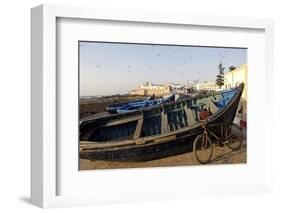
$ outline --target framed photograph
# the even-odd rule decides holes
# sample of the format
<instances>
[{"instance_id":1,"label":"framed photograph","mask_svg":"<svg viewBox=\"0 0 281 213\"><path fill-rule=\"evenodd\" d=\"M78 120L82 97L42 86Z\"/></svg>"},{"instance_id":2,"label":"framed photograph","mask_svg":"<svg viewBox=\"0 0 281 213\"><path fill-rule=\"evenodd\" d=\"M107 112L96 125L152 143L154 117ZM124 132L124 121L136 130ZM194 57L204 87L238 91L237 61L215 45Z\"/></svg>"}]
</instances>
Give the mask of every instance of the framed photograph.
<instances>
[{"instance_id":1,"label":"framed photograph","mask_svg":"<svg viewBox=\"0 0 281 213\"><path fill-rule=\"evenodd\" d=\"M265 110L274 103L270 95L273 86L270 82L273 72L273 43L272 39L273 22L269 19L205 16L199 16L184 14L167 14L133 11L42 5L31 10L32 72L32 126L31 199L33 204L43 207L86 205L102 203L135 202L150 200L162 200L215 195L219 196L249 194L270 192L271 168L269 154L270 148L270 128L265 124L272 119Z\"/></svg>"}]
</instances>

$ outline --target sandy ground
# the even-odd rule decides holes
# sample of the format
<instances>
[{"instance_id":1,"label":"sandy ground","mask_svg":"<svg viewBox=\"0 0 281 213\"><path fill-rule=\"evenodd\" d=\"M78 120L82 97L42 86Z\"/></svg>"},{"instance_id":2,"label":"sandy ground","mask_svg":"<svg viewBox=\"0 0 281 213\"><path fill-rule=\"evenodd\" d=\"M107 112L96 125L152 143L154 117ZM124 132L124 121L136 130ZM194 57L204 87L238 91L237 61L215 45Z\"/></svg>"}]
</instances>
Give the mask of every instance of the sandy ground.
<instances>
[{"instance_id":1,"label":"sandy ground","mask_svg":"<svg viewBox=\"0 0 281 213\"><path fill-rule=\"evenodd\" d=\"M175 166L199 165L194 156L193 157L193 152L190 152L178 155L159 159L150 161L142 162L118 162L110 161L92 160L88 160L80 159L80 170L106 169L129 168L137 168L152 167ZM235 164L246 163L247 157L246 153L247 147L245 142L240 149L236 151L232 151L231 149L226 146L222 147L214 147L213 157L209 164Z\"/></svg>"}]
</instances>

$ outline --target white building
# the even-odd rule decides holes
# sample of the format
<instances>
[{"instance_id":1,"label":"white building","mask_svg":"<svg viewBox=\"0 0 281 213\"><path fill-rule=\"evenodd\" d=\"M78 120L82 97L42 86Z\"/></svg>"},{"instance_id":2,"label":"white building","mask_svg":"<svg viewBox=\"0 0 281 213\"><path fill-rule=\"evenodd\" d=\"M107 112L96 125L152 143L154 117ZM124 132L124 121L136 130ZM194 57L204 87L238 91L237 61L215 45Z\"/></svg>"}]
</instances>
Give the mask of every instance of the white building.
<instances>
[{"instance_id":1,"label":"white building","mask_svg":"<svg viewBox=\"0 0 281 213\"><path fill-rule=\"evenodd\" d=\"M129 92L130 95L145 95L143 96L152 95L161 96L168 95L173 93L180 94L187 94L190 88L185 85L178 84L172 83L156 84L150 83L152 82L148 82L144 84L142 84L137 88Z\"/></svg>"},{"instance_id":2,"label":"white building","mask_svg":"<svg viewBox=\"0 0 281 213\"><path fill-rule=\"evenodd\" d=\"M242 98L245 99L247 99L247 72L248 68L246 64L244 64L234 70L228 72L224 74L224 89L227 89L236 87L241 83L243 82L245 84L244 89L242 94Z\"/></svg>"},{"instance_id":3,"label":"white building","mask_svg":"<svg viewBox=\"0 0 281 213\"><path fill-rule=\"evenodd\" d=\"M143 96L152 95L161 96L165 95L169 95L171 93L170 90L170 86L165 84L163 85L157 85L150 83L152 82L148 82L144 84L141 84L138 88L133 90L128 93L131 95L145 95Z\"/></svg>"},{"instance_id":4,"label":"white building","mask_svg":"<svg viewBox=\"0 0 281 213\"><path fill-rule=\"evenodd\" d=\"M200 83L195 84L195 86L194 86L196 90L204 90L211 91L215 91L219 89L219 86L214 82L209 82L205 81Z\"/></svg>"}]
</instances>

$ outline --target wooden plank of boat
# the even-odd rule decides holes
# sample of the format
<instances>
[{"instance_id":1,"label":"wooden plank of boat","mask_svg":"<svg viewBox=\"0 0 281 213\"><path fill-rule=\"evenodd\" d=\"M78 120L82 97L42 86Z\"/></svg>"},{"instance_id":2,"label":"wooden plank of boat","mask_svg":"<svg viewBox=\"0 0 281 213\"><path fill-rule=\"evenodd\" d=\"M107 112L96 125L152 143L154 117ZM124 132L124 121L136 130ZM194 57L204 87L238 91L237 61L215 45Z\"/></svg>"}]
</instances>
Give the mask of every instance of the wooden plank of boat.
<instances>
[{"instance_id":1,"label":"wooden plank of boat","mask_svg":"<svg viewBox=\"0 0 281 213\"><path fill-rule=\"evenodd\" d=\"M158 144L163 143L174 140L176 139L176 135L169 135L167 136L154 139L153 138L155 137L150 137L151 139L146 138L145 140L141 138L137 140L129 140L120 142L102 143L98 142L94 142L80 141L80 151L83 151L95 149L109 148L113 148L131 145L140 145L148 143L153 143Z\"/></svg>"},{"instance_id":2,"label":"wooden plank of boat","mask_svg":"<svg viewBox=\"0 0 281 213\"><path fill-rule=\"evenodd\" d=\"M138 120L142 118L142 115L138 115L136 116L132 116L125 119L115 120L111 121L106 124L105 123L105 127L113 126L122 124L127 123Z\"/></svg>"},{"instance_id":3,"label":"wooden plank of boat","mask_svg":"<svg viewBox=\"0 0 281 213\"><path fill-rule=\"evenodd\" d=\"M207 106L211 109L210 110L213 114L217 112L218 110L218 109L214 103L212 103L214 102L210 100L207 102Z\"/></svg>"},{"instance_id":4,"label":"wooden plank of boat","mask_svg":"<svg viewBox=\"0 0 281 213\"><path fill-rule=\"evenodd\" d=\"M157 139L154 140L155 143L159 144L160 143L164 143L170 141L176 140L176 135L175 134L173 135L169 135L171 136L164 137Z\"/></svg>"},{"instance_id":5,"label":"wooden plank of boat","mask_svg":"<svg viewBox=\"0 0 281 213\"><path fill-rule=\"evenodd\" d=\"M190 126L196 123L197 122L195 116L190 108L186 108L188 107L186 106L185 105L184 110L187 116L187 121L189 126Z\"/></svg>"},{"instance_id":6,"label":"wooden plank of boat","mask_svg":"<svg viewBox=\"0 0 281 213\"><path fill-rule=\"evenodd\" d=\"M123 146L131 145L135 144L135 141L133 140L129 140L125 141L115 142L106 143L94 142L80 141L80 151L85 150L101 148L109 148Z\"/></svg>"},{"instance_id":7,"label":"wooden plank of boat","mask_svg":"<svg viewBox=\"0 0 281 213\"><path fill-rule=\"evenodd\" d=\"M80 150L96 149L107 148L112 148L124 146L133 145L138 145L147 143L149 141L154 141L155 136L150 136L152 137L141 138L134 140L129 140L117 142L116 141L104 143L98 142L92 142L84 141L80 141Z\"/></svg>"},{"instance_id":8,"label":"wooden plank of boat","mask_svg":"<svg viewBox=\"0 0 281 213\"><path fill-rule=\"evenodd\" d=\"M146 138L140 138L136 140L135 139L135 143L136 145L151 144L149 143L158 144L168 142L176 139L176 135L174 134L172 135L159 136L157 137L153 136Z\"/></svg>"},{"instance_id":9,"label":"wooden plank of boat","mask_svg":"<svg viewBox=\"0 0 281 213\"><path fill-rule=\"evenodd\" d=\"M135 132L133 138L134 139L136 139L140 137L141 133L141 131L144 119L143 118L143 114L142 116L138 121Z\"/></svg>"},{"instance_id":10,"label":"wooden plank of boat","mask_svg":"<svg viewBox=\"0 0 281 213\"><path fill-rule=\"evenodd\" d=\"M161 125L162 123L161 128L162 135L164 133L167 133L169 131L168 127L168 123L167 112L166 114L162 108L161 119Z\"/></svg>"}]
</instances>

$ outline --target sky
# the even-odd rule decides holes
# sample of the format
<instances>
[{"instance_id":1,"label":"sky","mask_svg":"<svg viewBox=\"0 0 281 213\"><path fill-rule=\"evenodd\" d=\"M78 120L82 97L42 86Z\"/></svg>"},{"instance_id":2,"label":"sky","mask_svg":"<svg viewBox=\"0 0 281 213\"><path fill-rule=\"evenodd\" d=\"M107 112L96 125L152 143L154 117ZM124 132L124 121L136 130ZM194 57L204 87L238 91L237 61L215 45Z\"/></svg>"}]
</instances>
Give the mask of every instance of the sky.
<instances>
[{"instance_id":1,"label":"sky","mask_svg":"<svg viewBox=\"0 0 281 213\"><path fill-rule=\"evenodd\" d=\"M224 67L226 73L231 65L237 67L243 64L247 63L247 49L243 48L228 48L189 46L159 45L155 44L138 44L116 43L94 42L79 42L79 66L80 88L80 96L95 96L121 94L125 94L138 87L141 83L150 82L157 84L170 83L168 82L183 84L194 83L194 80L199 80L199 82L208 81L215 81L218 70L218 65L221 61Z\"/></svg>"}]
</instances>

